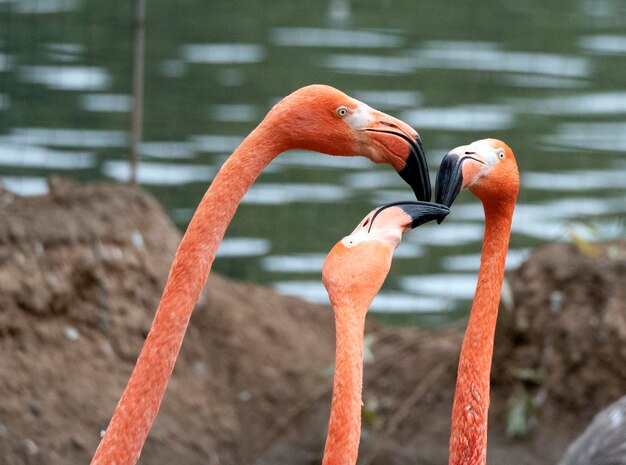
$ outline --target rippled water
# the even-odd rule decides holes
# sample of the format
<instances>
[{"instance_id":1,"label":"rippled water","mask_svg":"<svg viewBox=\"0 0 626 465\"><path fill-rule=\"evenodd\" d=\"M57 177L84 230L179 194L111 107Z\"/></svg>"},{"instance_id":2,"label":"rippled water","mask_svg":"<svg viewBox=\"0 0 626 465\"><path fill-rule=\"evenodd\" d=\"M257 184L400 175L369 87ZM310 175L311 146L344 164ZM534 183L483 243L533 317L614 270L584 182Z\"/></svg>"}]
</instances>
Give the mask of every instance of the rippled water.
<instances>
[{"instance_id":1,"label":"rippled water","mask_svg":"<svg viewBox=\"0 0 626 465\"><path fill-rule=\"evenodd\" d=\"M181 9L175 1L148 5L144 140L138 180L164 204L172 218L183 228L220 165L278 99L300 86L316 82L332 84L373 106L406 120L422 134L433 178L440 159L448 149L489 135L506 140L515 150L522 175L522 188L514 221L508 267L515 267L541 242L579 238L591 240L625 236L626 183L626 5L620 0L563 0L532 5L489 0L473 6L466 2L405 1L363 2L333 0L300 6L291 2L204 2L192 0ZM131 100L130 69L132 4L123 1L89 2L82 0L0 0L0 177L6 188L27 196L47 192L46 176L54 173L85 180L102 179L125 181L131 176L127 162ZM295 150L276 159L246 195L216 259L215 269L234 277L266 283L287 294L295 294L315 302L328 302L319 276L325 254L339 238L349 233L367 212L380 203L411 198L411 192L389 167L374 165L364 159L329 157ZM465 315L474 290L483 230L483 211L475 199L463 192L443 225L427 225L409 234L397 252L391 275L371 309L411 323L436 324Z\"/></svg>"}]
</instances>

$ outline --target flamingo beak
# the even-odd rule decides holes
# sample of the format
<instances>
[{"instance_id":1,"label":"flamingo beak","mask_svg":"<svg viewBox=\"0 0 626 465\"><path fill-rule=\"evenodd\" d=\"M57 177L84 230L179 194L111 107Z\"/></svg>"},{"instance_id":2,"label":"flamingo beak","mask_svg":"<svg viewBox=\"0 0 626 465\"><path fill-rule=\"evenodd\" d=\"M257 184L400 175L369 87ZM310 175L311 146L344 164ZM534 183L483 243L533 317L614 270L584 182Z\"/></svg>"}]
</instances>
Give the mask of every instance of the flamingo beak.
<instances>
[{"instance_id":1,"label":"flamingo beak","mask_svg":"<svg viewBox=\"0 0 626 465\"><path fill-rule=\"evenodd\" d=\"M410 151L406 160L406 165L397 172L405 182L411 187L418 201L429 201L431 197L431 188L427 162L421 141L418 135L414 141L408 137L403 137L408 141Z\"/></svg>"},{"instance_id":2,"label":"flamingo beak","mask_svg":"<svg viewBox=\"0 0 626 465\"><path fill-rule=\"evenodd\" d=\"M397 205L411 218L411 223L406 225L412 229L433 220L437 220L439 224L450 213L450 209L444 205L428 202L408 202Z\"/></svg>"},{"instance_id":3,"label":"flamingo beak","mask_svg":"<svg viewBox=\"0 0 626 465\"><path fill-rule=\"evenodd\" d=\"M463 150L463 155L457 154L458 148L449 153L443 158L437 174L436 183L436 202L450 207L458 195L461 189L467 187L476 177L481 166L486 165L480 154L474 151ZM465 167L464 162L468 160L472 160L471 166ZM474 170L467 168L475 168Z\"/></svg>"},{"instance_id":4,"label":"flamingo beak","mask_svg":"<svg viewBox=\"0 0 626 465\"><path fill-rule=\"evenodd\" d=\"M462 164L465 159L453 152L449 152L442 160L437 174L435 188L435 196L436 202L447 206L451 206L461 190L463 179Z\"/></svg>"},{"instance_id":5,"label":"flamingo beak","mask_svg":"<svg viewBox=\"0 0 626 465\"><path fill-rule=\"evenodd\" d=\"M367 129L377 132L384 132L393 135L402 139L408 144L409 152L406 156L402 157L399 164L394 163L393 165L400 176L412 189L418 201L430 201L431 197L431 188L429 172L426 157L420 136L412 127L403 121L382 112L374 111L371 118L376 122Z\"/></svg>"},{"instance_id":6,"label":"flamingo beak","mask_svg":"<svg viewBox=\"0 0 626 465\"><path fill-rule=\"evenodd\" d=\"M374 137L377 136L383 138L391 136L401 139L408 145L408 153L397 154L392 164L401 177L412 189L418 201L430 201L431 195L431 188L428 167L426 158L420 137L412 128L402 121L380 112L375 111L372 117L373 122L364 130L369 133ZM387 145L381 138L381 145Z\"/></svg>"}]
</instances>

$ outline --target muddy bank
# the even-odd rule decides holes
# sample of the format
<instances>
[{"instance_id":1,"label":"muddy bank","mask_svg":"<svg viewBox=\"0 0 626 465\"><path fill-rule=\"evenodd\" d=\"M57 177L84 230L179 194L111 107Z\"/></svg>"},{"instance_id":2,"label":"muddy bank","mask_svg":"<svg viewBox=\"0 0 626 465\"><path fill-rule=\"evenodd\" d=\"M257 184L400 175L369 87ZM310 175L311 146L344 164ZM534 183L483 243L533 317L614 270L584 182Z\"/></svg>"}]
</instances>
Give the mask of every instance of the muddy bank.
<instances>
[{"instance_id":1,"label":"muddy bank","mask_svg":"<svg viewBox=\"0 0 626 465\"><path fill-rule=\"evenodd\" d=\"M4 191L0 197L0 464L87 464L122 391L152 320L180 235L157 204L142 191L125 186L83 185L56 181L47 197L20 198ZM213 274L195 311L167 394L139 463L232 464L314 464L319 460L323 447L330 400L334 336L332 310L276 294L263 287L233 282ZM623 319L624 258L591 258L568 246L555 245L553 250L539 251L510 279L516 305L513 313L503 313L502 330L498 336L489 448L490 463L553 463L598 407L626 391ZM433 332L368 325L374 360L366 365L364 397L366 411L360 464L446 463L456 363L462 335L455 329ZM511 440L504 434L507 403L515 389L523 389L532 398L540 397L527 412L532 433L527 440ZM558 261L566 259L585 265L567 266L585 277L566 276L561 287L553 288L549 276L559 273ZM558 313L550 309L553 289L563 292ZM587 342L591 314L599 319L592 344ZM521 380L519 366L540 377ZM597 276L587 283L589 267L595 266ZM581 389L562 389L563 379ZM601 383L592 379L591 372L603 373ZM594 392L592 406L583 400ZM588 360L593 360L593 371L586 372ZM566 287L578 281L582 290ZM546 359L547 348L558 354Z\"/></svg>"},{"instance_id":2,"label":"muddy bank","mask_svg":"<svg viewBox=\"0 0 626 465\"><path fill-rule=\"evenodd\" d=\"M513 392L524 393L532 398L528 413L532 416L554 417L556 421L563 410L574 412L585 419L618 398L626 394L626 242L614 242L602 244L551 244L537 251L517 270L507 277L513 292L513 306L509 309L500 309L492 379Z\"/></svg>"}]
</instances>

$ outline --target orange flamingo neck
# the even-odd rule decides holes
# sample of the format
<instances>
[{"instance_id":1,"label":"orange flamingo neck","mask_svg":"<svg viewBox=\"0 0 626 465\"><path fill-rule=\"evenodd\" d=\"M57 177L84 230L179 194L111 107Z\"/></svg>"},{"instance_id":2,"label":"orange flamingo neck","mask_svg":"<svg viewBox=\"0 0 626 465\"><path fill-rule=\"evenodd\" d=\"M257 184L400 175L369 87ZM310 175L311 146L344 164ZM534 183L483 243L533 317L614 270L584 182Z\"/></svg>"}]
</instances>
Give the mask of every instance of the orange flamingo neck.
<instances>
[{"instance_id":1,"label":"orange flamingo neck","mask_svg":"<svg viewBox=\"0 0 626 465\"><path fill-rule=\"evenodd\" d=\"M362 395L364 331L366 309L360 310L336 307L335 311L336 331L336 347L335 368L331 409L328 433L322 465L354 465L357 459L361 429L361 417Z\"/></svg>"},{"instance_id":2,"label":"orange flamingo neck","mask_svg":"<svg viewBox=\"0 0 626 465\"><path fill-rule=\"evenodd\" d=\"M205 284L217 250L241 200L252 184L266 166L280 153L285 150L276 137L275 126L273 133L266 119L243 141L218 172L192 218L176 253L161 300L152 325L127 386L117 406L104 436L92 460L91 465L132 465L137 461L151 426L156 416L173 369L194 307Z\"/></svg>"},{"instance_id":3,"label":"orange flamingo neck","mask_svg":"<svg viewBox=\"0 0 626 465\"><path fill-rule=\"evenodd\" d=\"M510 204L484 205L486 223L481 261L476 292L461 350L453 409L449 465L486 465L488 406L489 408L490 374L495 330L512 220L514 205L514 201Z\"/></svg>"}]
</instances>

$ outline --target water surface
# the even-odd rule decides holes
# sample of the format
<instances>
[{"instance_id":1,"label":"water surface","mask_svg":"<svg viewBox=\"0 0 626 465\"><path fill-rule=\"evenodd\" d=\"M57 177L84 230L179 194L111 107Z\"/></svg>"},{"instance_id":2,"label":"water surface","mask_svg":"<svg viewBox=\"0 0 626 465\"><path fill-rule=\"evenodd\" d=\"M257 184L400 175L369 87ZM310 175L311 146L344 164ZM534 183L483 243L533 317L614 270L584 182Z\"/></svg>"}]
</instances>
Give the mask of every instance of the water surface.
<instances>
[{"instance_id":1,"label":"water surface","mask_svg":"<svg viewBox=\"0 0 626 465\"><path fill-rule=\"evenodd\" d=\"M514 149L523 177L513 228L508 268L517 266L535 245L575 237L591 240L623 236L626 203L626 4L617 0L564 0L534 4L487 0L480 3L391 0L383 2L325 1L299 4L291 2L206 2L190 0L183 7L174 1L150 3L147 10L145 124L138 180L163 203L171 216L183 229L220 165L277 100L298 87L313 83L328 83L413 125L423 137L433 178L440 159L451 148L487 136L505 139ZM132 1L90 2L78 0L0 0L0 177L6 188L27 196L46 192L46 175L57 174L87 180L125 181L131 176L127 162L131 105ZM337 240L351 232L362 217L379 203L411 199L411 191L388 166L378 166L360 158L329 157L294 150L276 159L244 198L216 260L215 269L236 278L260 282L316 302L328 302L319 276L324 257ZM389 278L372 311L403 316L400 321L434 325L466 315L475 285L484 223L482 208L470 194L463 192L443 225L427 225L409 234L398 252Z\"/></svg>"}]
</instances>

